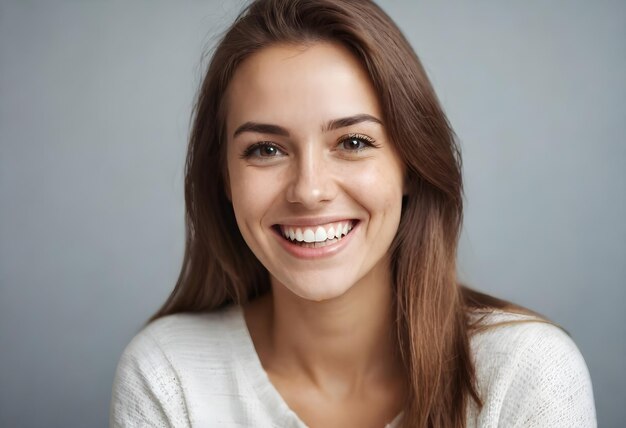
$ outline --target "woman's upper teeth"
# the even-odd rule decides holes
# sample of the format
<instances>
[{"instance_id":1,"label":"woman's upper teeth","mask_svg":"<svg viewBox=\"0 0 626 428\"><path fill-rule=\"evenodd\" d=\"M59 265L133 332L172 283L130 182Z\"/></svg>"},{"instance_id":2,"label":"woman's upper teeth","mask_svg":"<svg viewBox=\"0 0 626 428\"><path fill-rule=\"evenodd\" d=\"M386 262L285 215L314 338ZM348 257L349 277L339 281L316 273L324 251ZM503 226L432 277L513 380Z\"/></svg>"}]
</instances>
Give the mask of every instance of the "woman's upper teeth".
<instances>
[{"instance_id":1,"label":"woman's upper teeth","mask_svg":"<svg viewBox=\"0 0 626 428\"><path fill-rule=\"evenodd\" d=\"M353 228L353 221L341 221L343 222L330 223L322 225L310 226L294 226L280 225L281 232L285 238L296 241L309 243L314 242L322 242L328 239L338 238L347 234Z\"/></svg>"}]
</instances>

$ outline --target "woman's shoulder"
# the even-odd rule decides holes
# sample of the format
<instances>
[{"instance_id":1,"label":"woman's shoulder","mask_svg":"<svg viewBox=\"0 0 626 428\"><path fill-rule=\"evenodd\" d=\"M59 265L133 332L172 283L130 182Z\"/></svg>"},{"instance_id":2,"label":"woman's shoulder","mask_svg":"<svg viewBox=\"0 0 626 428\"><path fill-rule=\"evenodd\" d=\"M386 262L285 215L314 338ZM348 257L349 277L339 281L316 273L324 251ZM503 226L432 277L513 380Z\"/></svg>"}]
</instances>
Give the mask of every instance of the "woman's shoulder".
<instances>
[{"instance_id":1,"label":"woman's shoulder","mask_svg":"<svg viewBox=\"0 0 626 428\"><path fill-rule=\"evenodd\" d=\"M574 355L581 355L577 347L567 332L561 327L543 318L530 314L494 310L490 311L473 312L470 316L472 324L472 347L475 353L483 353L487 356L494 355L520 355L520 353L532 354L538 352L543 355L547 352L551 355L555 353L564 353Z\"/></svg>"},{"instance_id":2,"label":"woman's shoulder","mask_svg":"<svg viewBox=\"0 0 626 428\"><path fill-rule=\"evenodd\" d=\"M189 426L189 410L193 403L187 395L202 395L227 388L227 375L231 369L228 364L232 359L233 337L242 333L237 318L237 306L220 310L201 313L182 313L165 316L151 322L135 335L121 355L115 373L110 411L110 426L145 426ZM197 392L196 379L203 379L208 382Z\"/></svg>"},{"instance_id":3,"label":"woman's shoulder","mask_svg":"<svg viewBox=\"0 0 626 428\"><path fill-rule=\"evenodd\" d=\"M497 409L497 418L513 425L520 424L524 426L595 426L595 411L591 381L583 356L569 334L560 327L536 316L502 311L492 311L472 314L475 327L471 342L479 390L485 404L483 418Z\"/></svg>"},{"instance_id":4,"label":"woman's shoulder","mask_svg":"<svg viewBox=\"0 0 626 428\"><path fill-rule=\"evenodd\" d=\"M132 339L123 352L123 357L147 357L151 355L163 354L169 359L192 354L199 357L204 353L228 353L228 341L239 326L236 321L237 307L228 307L212 311L204 312L184 312L163 316L151 322L141 329Z\"/></svg>"}]
</instances>

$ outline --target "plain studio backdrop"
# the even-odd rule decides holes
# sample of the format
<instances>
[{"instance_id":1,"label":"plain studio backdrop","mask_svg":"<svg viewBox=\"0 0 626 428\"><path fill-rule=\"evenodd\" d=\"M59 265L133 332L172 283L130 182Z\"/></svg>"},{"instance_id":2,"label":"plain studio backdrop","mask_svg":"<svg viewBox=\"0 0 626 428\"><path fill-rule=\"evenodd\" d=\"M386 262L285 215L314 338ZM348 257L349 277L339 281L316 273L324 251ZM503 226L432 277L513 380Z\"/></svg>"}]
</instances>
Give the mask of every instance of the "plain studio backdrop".
<instances>
[{"instance_id":1,"label":"plain studio backdrop","mask_svg":"<svg viewBox=\"0 0 626 428\"><path fill-rule=\"evenodd\" d=\"M176 280L183 254L184 234L183 174L190 112L206 60L202 55L237 14L244 2L224 0L183 2L133 1L0 1L0 425L8 427L105 427L115 366L125 345L168 295ZM622 1L379 1L400 26L420 56L462 145L466 190L466 214L459 256L459 276L472 286L533 308L566 327L579 347L591 372L600 427L623 426L626 382L626 294L626 3Z\"/></svg>"}]
</instances>

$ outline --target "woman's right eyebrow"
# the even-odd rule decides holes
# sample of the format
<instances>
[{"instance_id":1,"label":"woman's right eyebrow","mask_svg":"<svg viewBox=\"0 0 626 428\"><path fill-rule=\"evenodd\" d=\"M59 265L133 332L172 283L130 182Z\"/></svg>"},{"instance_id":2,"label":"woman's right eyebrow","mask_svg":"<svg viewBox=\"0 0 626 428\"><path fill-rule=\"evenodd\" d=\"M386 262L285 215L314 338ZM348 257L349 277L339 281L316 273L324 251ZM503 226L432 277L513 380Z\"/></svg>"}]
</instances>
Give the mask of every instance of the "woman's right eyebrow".
<instances>
[{"instance_id":1,"label":"woman's right eyebrow","mask_svg":"<svg viewBox=\"0 0 626 428\"><path fill-rule=\"evenodd\" d=\"M233 134L233 138L237 137L240 134L246 132L253 132L265 134L269 134L282 136L289 137L289 132L284 128L280 126L271 124L267 124L252 122L246 122L237 128Z\"/></svg>"}]
</instances>

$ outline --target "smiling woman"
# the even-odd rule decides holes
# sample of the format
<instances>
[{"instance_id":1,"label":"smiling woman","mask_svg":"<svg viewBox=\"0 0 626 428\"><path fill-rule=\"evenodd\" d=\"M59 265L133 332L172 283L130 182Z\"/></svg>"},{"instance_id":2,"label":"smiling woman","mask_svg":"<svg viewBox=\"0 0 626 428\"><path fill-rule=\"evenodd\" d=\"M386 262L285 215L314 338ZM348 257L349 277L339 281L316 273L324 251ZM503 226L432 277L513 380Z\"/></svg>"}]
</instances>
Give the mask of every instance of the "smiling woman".
<instances>
[{"instance_id":1,"label":"smiling woman","mask_svg":"<svg viewBox=\"0 0 626 428\"><path fill-rule=\"evenodd\" d=\"M255 0L236 20L217 47L199 94L188 155L186 177L187 247L179 280L169 299L126 349L118 365L111 406L111 426L237 426L336 427L595 426L595 410L587 368L575 345L562 330L528 310L463 287L456 281L456 250L462 218L462 185L459 153L451 129L417 57L394 23L372 2L313 0Z\"/></svg>"}]
</instances>

